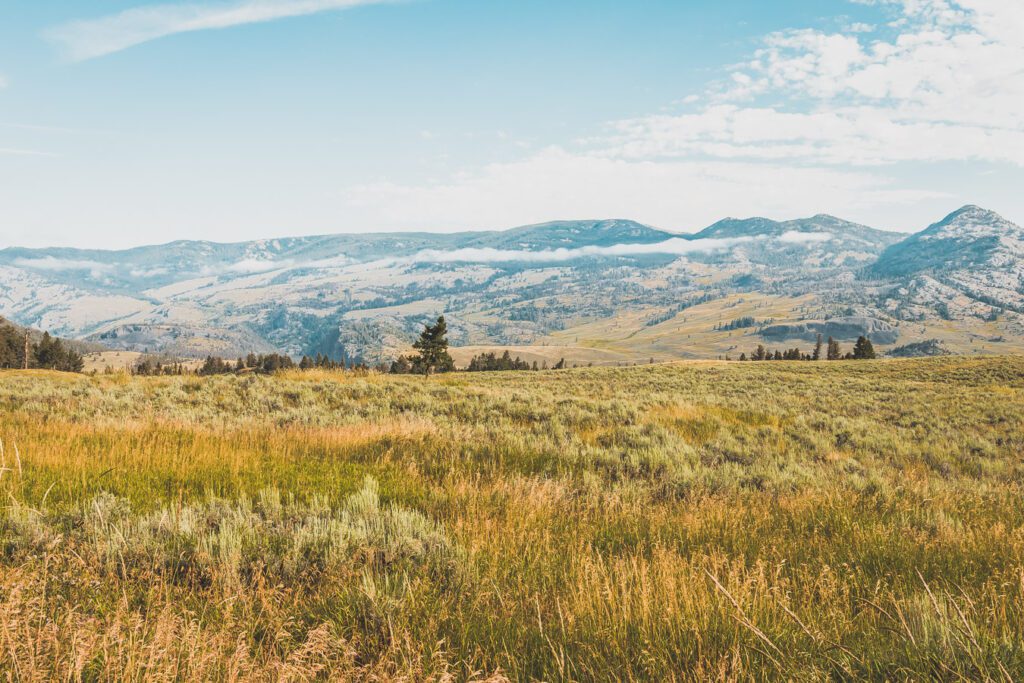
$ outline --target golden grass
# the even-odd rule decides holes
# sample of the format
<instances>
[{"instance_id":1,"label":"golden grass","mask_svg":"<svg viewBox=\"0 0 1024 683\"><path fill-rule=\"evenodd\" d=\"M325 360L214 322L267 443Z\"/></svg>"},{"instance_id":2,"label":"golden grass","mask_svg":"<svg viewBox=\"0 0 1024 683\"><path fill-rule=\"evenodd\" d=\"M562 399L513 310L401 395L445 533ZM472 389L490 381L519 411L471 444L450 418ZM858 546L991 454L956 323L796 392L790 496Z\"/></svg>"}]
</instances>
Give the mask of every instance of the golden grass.
<instances>
[{"instance_id":1,"label":"golden grass","mask_svg":"<svg viewBox=\"0 0 1024 683\"><path fill-rule=\"evenodd\" d=\"M411 377L289 372L276 377L136 378L10 372L0 374L0 487L7 502L0 519L0 671L10 680L1017 680L1024 671L1024 461L1024 358L981 358L857 363L682 364L556 372ZM378 481L379 503L366 498L367 475Z\"/></svg>"}]
</instances>

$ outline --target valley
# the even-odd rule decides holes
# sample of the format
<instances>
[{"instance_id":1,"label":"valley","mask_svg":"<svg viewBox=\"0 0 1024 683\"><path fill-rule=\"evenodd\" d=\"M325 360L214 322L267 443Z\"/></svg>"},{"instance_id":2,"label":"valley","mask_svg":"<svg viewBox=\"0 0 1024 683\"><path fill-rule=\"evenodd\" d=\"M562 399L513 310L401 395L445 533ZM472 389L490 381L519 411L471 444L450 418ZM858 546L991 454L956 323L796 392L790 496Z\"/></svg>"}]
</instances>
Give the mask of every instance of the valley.
<instances>
[{"instance_id":1,"label":"valley","mask_svg":"<svg viewBox=\"0 0 1024 683\"><path fill-rule=\"evenodd\" d=\"M406 352L424 322L445 312L459 363L481 350L506 350L536 360L570 357L574 363L627 364L656 360L726 358L747 351L762 343L775 347L810 346L819 332L848 344L863 333L885 351L932 342L945 353L994 354L1024 351L1024 232L1019 226L979 207L965 207L923 231L910 236L875 230L826 215L788 222L726 219L694 234L676 234L625 220L557 222L500 232L437 234L338 235L225 244L186 241L120 251L9 248L0 250L0 314L15 322L121 351L187 359L279 351L295 356L320 353L348 362L385 363Z\"/></svg>"}]
</instances>

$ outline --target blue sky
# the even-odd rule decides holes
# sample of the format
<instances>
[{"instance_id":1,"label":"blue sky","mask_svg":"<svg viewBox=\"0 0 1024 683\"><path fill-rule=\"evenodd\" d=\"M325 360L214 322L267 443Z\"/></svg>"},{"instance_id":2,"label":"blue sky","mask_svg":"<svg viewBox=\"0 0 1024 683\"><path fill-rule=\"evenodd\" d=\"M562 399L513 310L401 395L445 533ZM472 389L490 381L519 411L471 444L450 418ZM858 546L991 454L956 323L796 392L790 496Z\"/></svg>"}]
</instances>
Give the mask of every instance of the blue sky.
<instances>
[{"instance_id":1,"label":"blue sky","mask_svg":"<svg viewBox=\"0 0 1024 683\"><path fill-rule=\"evenodd\" d=\"M885 228L916 231L963 203L978 203L1024 221L1024 112L1024 10L1018 0L734 0L518 0L415 0L407 3L354 0L227 0L191 3L114 0L19 2L0 10L0 245L118 247L188 238L225 241L312 233L503 228L551 219L625 217L688 233L726 215L789 218L826 212Z\"/></svg>"}]
</instances>

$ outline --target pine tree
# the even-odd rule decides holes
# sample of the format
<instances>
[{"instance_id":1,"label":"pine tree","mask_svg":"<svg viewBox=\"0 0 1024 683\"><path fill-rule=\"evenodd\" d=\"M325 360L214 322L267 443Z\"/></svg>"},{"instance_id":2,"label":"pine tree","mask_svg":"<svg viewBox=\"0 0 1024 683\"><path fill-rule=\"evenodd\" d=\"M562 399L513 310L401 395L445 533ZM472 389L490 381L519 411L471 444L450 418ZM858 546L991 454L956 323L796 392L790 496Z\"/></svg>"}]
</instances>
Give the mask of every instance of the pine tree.
<instances>
[{"instance_id":1,"label":"pine tree","mask_svg":"<svg viewBox=\"0 0 1024 683\"><path fill-rule=\"evenodd\" d=\"M860 336L855 344L853 352L853 358L860 360L876 358L876 353L870 340L864 336Z\"/></svg>"},{"instance_id":2,"label":"pine tree","mask_svg":"<svg viewBox=\"0 0 1024 683\"><path fill-rule=\"evenodd\" d=\"M389 371L392 374L408 374L412 372L412 366L405 356L400 356L396 361L391 364Z\"/></svg>"},{"instance_id":3,"label":"pine tree","mask_svg":"<svg viewBox=\"0 0 1024 683\"><path fill-rule=\"evenodd\" d=\"M810 358L814 361L818 361L822 359L821 358L823 347L823 339L820 333L817 336L816 343L812 358Z\"/></svg>"},{"instance_id":4,"label":"pine tree","mask_svg":"<svg viewBox=\"0 0 1024 683\"><path fill-rule=\"evenodd\" d=\"M841 348L838 342L829 336L827 350L827 360L831 361L840 360L842 359L842 355Z\"/></svg>"},{"instance_id":5,"label":"pine tree","mask_svg":"<svg viewBox=\"0 0 1024 683\"><path fill-rule=\"evenodd\" d=\"M44 333L39 343L35 345L30 355L34 357L34 363L35 367L67 372L80 372L84 364L83 357L72 349L68 348L58 339L51 337L48 333Z\"/></svg>"},{"instance_id":6,"label":"pine tree","mask_svg":"<svg viewBox=\"0 0 1024 683\"><path fill-rule=\"evenodd\" d=\"M428 377L433 372L447 372L454 369L454 362L448 352L447 325L443 314L437 320L434 326L427 325L418 340L412 346L420 352L416 362L417 367Z\"/></svg>"}]
</instances>

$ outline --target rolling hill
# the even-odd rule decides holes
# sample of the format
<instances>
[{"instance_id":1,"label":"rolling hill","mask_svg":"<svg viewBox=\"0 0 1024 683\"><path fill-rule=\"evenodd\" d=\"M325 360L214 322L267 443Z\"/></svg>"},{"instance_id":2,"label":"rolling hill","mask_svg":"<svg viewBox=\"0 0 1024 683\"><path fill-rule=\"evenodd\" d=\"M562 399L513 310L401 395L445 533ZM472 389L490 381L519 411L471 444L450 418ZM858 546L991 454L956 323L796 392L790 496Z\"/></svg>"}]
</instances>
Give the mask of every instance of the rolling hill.
<instances>
[{"instance_id":1,"label":"rolling hill","mask_svg":"<svg viewBox=\"0 0 1024 683\"><path fill-rule=\"evenodd\" d=\"M581 361L629 363L656 358L711 358L738 353L759 343L805 345L819 330L848 342L865 333L887 348L931 341L959 353L1024 350L1024 241L1020 227L979 207L965 207L918 234L909 236L877 230L827 215L781 222L760 218L723 220L695 234L678 234L626 220L561 221L496 232L335 235L263 240L232 244L181 241L120 251L10 248L0 250L0 314L23 324L130 352L159 352L184 357L278 350L293 354L316 353L371 362L390 359L407 348L424 321L445 311L454 345L479 349L517 348L540 359L559 355L549 347L570 347Z\"/></svg>"}]
</instances>

